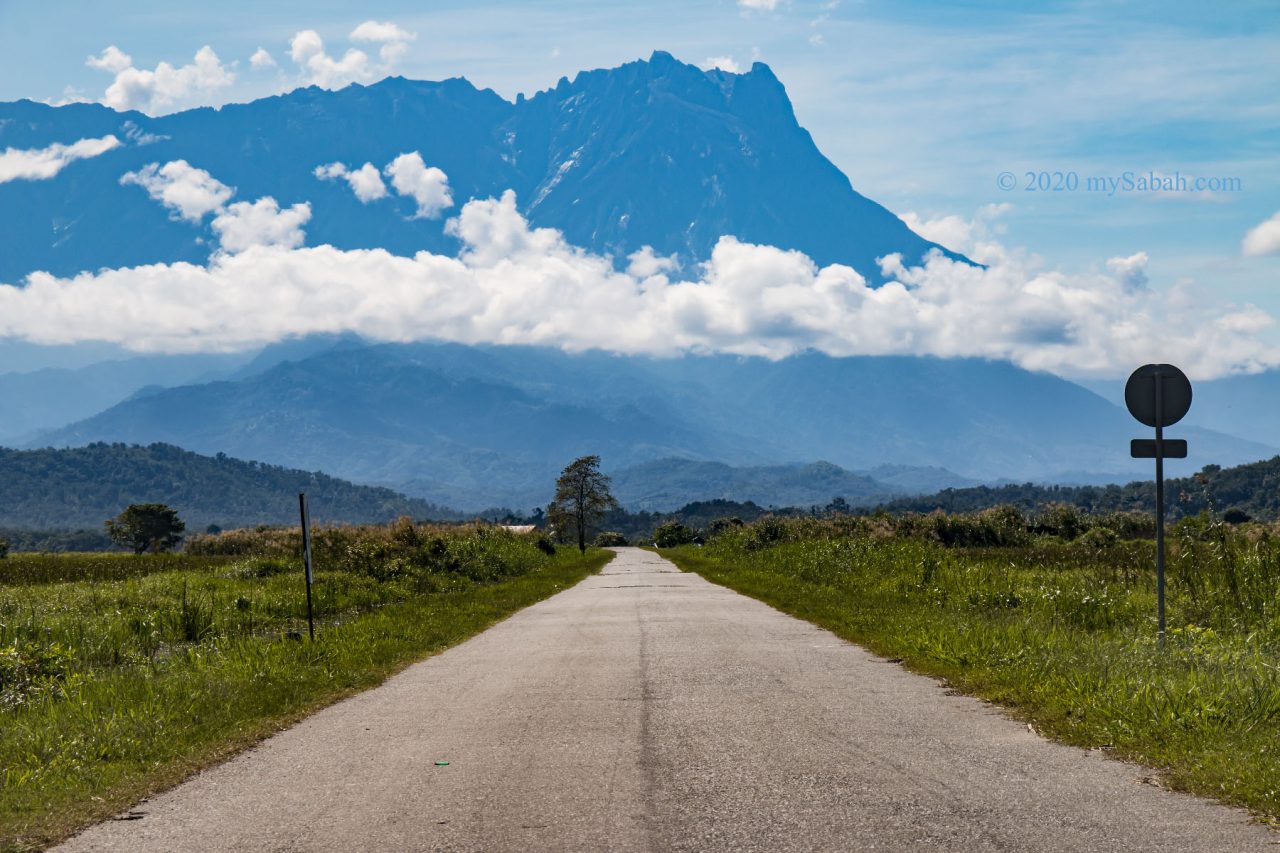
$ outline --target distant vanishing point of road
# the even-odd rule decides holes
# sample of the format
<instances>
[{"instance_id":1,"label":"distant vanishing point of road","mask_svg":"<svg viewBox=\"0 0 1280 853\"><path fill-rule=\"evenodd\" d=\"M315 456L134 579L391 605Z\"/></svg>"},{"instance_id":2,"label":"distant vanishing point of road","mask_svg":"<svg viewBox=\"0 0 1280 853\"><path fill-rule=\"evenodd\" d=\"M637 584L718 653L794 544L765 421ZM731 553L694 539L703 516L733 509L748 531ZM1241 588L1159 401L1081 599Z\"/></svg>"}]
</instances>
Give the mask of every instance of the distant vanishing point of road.
<instances>
[{"instance_id":1,"label":"distant vanishing point of road","mask_svg":"<svg viewBox=\"0 0 1280 853\"><path fill-rule=\"evenodd\" d=\"M624 548L603 573L520 613L471 640L410 668L382 686L330 707L242 755L136 807L140 819L107 821L68 841L62 850L163 851L664 850L1215 851L1275 850L1280 835L1250 822L1246 813L1150 785L1145 769L1049 742L980 701L950 694L934 680L914 675L824 631L697 577L648 552Z\"/></svg>"}]
</instances>

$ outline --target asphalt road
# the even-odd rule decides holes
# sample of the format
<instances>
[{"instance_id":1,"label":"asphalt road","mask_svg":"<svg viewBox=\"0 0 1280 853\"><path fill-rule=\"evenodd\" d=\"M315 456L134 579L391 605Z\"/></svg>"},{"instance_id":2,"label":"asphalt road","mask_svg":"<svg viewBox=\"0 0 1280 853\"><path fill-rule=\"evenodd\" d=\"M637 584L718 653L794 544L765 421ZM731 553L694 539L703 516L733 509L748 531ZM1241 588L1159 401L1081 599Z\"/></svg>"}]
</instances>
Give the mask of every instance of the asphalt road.
<instances>
[{"instance_id":1,"label":"asphalt road","mask_svg":"<svg viewBox=\"0 0 1280 853\"><path fill-rule=\"evenodd\" d=\"M1082 750L1052 744L980 702L959 696L814 627L689 574L653 554L625 548L604 573L518 614L464 644L410 668L384 685L327 709L223 765L137 807L138 819L109 821L85 831L60 849L140 851L445 850L848 850L1275 851L1280 834L1250 823L1244 813L1152 786L1149 771Z\"/></svg>"}]
</instances>

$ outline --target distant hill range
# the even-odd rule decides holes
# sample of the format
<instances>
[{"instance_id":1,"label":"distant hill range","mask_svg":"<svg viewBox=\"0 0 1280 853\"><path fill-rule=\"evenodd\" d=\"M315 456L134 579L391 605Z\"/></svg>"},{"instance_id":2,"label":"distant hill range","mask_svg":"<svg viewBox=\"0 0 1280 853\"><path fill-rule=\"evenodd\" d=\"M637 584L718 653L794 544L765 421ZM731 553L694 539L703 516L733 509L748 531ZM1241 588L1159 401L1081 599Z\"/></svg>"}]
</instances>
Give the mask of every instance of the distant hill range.
<instances>
[{"instance_id":1,"label":"distant hill range","mask_svg":"<svg viewBox=\"0 0 1280 853\"><path fill-rule=\"evenodd\" d=\"M307 492L315 521L383 522L405 514L416 518L455 519L461 516L424 501L407 498L388 489L356 485L326 475L237 460L225 456L207 457L160 443L145 447L95 443L86 447L63 450L16 451L0 448L0 527L45 530L102 529L105 520L116 515L131 503L156 502L174 506L192 533L213 524L224 528L298 523L298 493Z\"/></svg>"},{"instance_id":2,"label":"distant hill range","mask_svg":"<svg viewBox=\"0 0 1280 853\"><path fill-rule=\"evenodd\" d=\"M882 504L880 508L893 513L944 511L951 513L970 512L1002 504L1014 505L1027 512L1035 512L1053 503L1070 504L1090 512L1105 512L1119 510L1154 512L1155 489L1153 476L1123 485L1091 486L1043 486L1029 483L949 489L931 495L899 498ZM1280 455L1268 460L1227 468L1209 464L1195 476L1166 479L1166 504L1170 519L1193 515L1209 509L1222 514L1232 513L1232 517L1268 521L1280 520Z\"/></svg>"},{"instance_id":3,"label":"distant hill range","mask_svg":"<svg viewBox=\"0 0 1280 853\"><path fill-rule=\"evenodd\" d=\"M884 466L864 472L851 472L830 463L820 462L804 465L731 467L722 463L663 458L613 473L613 493L626 508L659 512L668 512L692 503L719 500L754 504L764 507L800 507L825 506L836 498L842 498L851 506L869 506L899 495L929 492L943 488L976 485L973 481L939 468L912 468L904 466Z\"/></svg>"},{"instance_id":4,"label":"distant hill range","mask_svg":"<svg viewBox=\"0 0 1280 853\"><path fill-rule=\"evenodd\" d=\"M1128 440L1141 431L1126 411L1065 380L986 360L901 357L835 358L812 353L781 360L716 356L650 359L525 347L474 347L441 344L367 345L343 339L315 353L221 381L144 392L87 420L42 435L29 446L78 446L93 442L168 443L206 454L220 452L388 487L439 505L470 511L498 505L526 509L546 504L559 469L576 456L597 452L610 472L673 458L735 467L768 468L822 460L888 486L845 480L824 494L787 491L777 474L753 473L752 499L792 498L823 503L842 491L846 497L926 492L966 482L940 479L920 469L944 469L942 477L1052 481L1064 470L1108 471L1119 481L1138 476L1145 466L1128 458ZM629 498L665 505L723 495L734 477L721 468L704 468L697 476L687 467L650 469L646 475L619 480ZM1209 462L1232 464L1273 456L1274 448L1201 429L1178 427L1177 436L1190 439L1191 459L1170 473L1188 473ZM699 475L713 478L695 492ZM877 468L890 460L901 468Z\"/></svg>"}]
</instances>

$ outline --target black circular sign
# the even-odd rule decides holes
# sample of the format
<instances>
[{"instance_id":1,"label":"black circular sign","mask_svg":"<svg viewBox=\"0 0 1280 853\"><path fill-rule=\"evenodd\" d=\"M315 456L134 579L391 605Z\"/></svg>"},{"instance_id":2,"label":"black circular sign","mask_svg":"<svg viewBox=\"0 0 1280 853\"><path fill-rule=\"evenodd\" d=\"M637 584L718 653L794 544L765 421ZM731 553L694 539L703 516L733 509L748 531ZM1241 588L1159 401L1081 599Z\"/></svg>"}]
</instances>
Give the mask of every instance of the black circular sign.
<instances>
[{"instance_id":1,"label":"black circular sign","mask_svg":"<svg viewBox=\"0 0 1280 853\"><path fill-rule=\"evenodd\" d=\"M1177 367L1167 364L1147 364L1135 370L1127 382L1125 389L1125 401L1129 411L1139 422L1151 427L1166 427L1176 423L1188 412L1192 401L1192 387L1186 375ZM1160 412L1156 411L1156 383L1160 383Z\"/></svg>"}]
</instances>

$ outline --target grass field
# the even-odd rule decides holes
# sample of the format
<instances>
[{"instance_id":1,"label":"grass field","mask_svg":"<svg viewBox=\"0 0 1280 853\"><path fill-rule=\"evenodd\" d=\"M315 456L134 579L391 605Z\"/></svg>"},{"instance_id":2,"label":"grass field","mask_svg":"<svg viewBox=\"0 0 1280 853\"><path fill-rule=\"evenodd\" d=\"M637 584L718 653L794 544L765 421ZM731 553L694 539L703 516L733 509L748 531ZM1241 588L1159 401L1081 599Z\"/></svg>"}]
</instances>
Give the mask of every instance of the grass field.
<instances>
[{"instance_id":1,"label":"grass field","mask_svg":"<svg viewBox=\"0 0 1280 853\"><path fill-rule=\"evenodd\" d=\"M874 519L829 522L768 520L753 525L726 528L700 548L688 545L662 551L683 568L824 627L915 670L942 677L955 688L1002 704L1052 737L1158 767L1164 784L1248 807L1265 820L1280 820L1280 539L1263 526L1238 529L1203 519L1187 523L1173 536L1169 566L1169 632L1163 648L1156 642L1153 543L1086 534L1069 543L1059 537L1031 535L1027 526L1000 546L943 546L936 535L922 535L920 519L902 525Z\"/></svg>"},{"instance_id":2,"label":"grass field","mask_svg":"<svg viewBox=\"0 0 1280 853\"><path fill-rule=\"evenodd\" d=\"M401 524L388 528L352 528L323 531L317 536L316 642L306 640L305 600L300 561L289 554L297 535L272 531L198 539L191 554L136 557L129 555L10 555L0 566L0 850L35 850L94 820L104 818L342 697L375 685L404 665L470 637L502 618L577 582L607 563L609 552L560 549L552 556L530 539L487 528L424 528Z\"/></svg>"}]
</instances>

